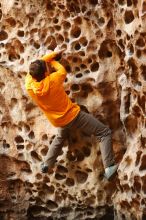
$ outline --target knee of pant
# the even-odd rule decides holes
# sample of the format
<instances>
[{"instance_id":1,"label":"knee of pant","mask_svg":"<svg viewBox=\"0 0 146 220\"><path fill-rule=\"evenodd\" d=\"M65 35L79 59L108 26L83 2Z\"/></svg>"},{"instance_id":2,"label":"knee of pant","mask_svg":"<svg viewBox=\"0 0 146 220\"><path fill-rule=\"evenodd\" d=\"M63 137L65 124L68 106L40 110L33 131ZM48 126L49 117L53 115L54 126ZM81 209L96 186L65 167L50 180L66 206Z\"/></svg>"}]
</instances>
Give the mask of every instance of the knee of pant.
<instances>
[{"instance_id":1,"label":"knee of pant","mask_svg":"<svg viewBox=\"0 0 146 220\"><path fill-rule=\"evenodd\" d=\"M107 128L107 135L111 135L112 134L112 130L108 127Z\"/></svg>"},{"instance_id":2,"label":"knee of pant","mask_svg":"<svg viewBox=\"0 0 146 220\"><path fill-rule=\"evenodd\" d=\"M108 127L106 127L103 133L103 137L105 137L112 134L112 132L110 128Z\"/></svg>"}]
</instances>

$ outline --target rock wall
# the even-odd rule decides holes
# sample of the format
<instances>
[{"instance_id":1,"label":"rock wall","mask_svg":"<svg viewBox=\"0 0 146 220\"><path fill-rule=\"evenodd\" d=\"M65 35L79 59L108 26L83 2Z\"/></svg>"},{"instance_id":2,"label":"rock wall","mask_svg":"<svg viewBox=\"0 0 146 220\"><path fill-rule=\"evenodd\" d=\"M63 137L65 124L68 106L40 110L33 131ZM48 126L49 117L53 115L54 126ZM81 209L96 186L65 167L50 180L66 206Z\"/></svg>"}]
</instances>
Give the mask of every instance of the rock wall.
<instances>
[{"instance_id":1,"label":"rock wall","mask_svg":"<svg viewBox=\"0 0 146 220\"><path fill-rule=\"evenodd\" d=\"M146 86L146 39L146 2L142 0L103 0L44 0L33 0L29 1L25 0L0 0L0 7L0 121L1 125L0 130L0 219L9 220L50 220L65 219L69 220L106 219L133 219L146 219L146 164L145 160L146 156L145 104ZM113 147L116 159L120 164L117 177L111 182L107 182L103 177L103 168L100 153L99 144L94 137L88 137L79 131L70 134L69 140L64 144L62 155L58 157L56 167L53 172L46 175L40 173L40 166L57 131L47 120L43 114L27 95L24 86L24 78L27 72L30 62L50 51L51 50L66 49L65 54L61 61L68 73L64 86L67 93L71 99L81 105L84 110L89 112L106 124L113 130Z\"/></svg>"}]
</instances>

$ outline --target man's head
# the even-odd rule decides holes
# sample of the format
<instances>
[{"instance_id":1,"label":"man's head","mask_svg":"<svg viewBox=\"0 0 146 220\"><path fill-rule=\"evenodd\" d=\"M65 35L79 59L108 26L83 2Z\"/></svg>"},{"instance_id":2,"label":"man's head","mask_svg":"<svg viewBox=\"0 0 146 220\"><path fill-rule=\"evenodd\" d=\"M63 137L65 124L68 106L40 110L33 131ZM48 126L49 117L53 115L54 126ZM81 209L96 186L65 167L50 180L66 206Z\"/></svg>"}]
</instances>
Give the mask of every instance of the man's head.
<instances>
[{"instance_id":1,"label":"man's head","mask_svg":"<svg viewBox=\"0 0 146 220\"><path fill-rule=\"evenodd\" d=\"M29 68L29 72L31 76L39 82L40 81L45 78L45 72L47 71L46 66L46 65L45 61L41 60L36 60L30 64Z\"/></svg>"}]
</instances>

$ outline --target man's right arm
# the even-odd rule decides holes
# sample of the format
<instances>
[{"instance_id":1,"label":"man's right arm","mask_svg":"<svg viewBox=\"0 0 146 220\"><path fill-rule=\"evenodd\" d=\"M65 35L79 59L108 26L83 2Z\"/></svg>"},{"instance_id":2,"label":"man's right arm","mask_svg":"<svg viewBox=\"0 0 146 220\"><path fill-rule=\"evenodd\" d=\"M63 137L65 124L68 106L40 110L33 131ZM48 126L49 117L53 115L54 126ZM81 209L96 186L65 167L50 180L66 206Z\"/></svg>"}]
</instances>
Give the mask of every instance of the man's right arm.
<instances>
[{"instance_id":1,"label":"man's right arm","mask_svg":"<svg viewBox=\"0 0 146 220\"><path fill-rule=\"evenodd\" d=\"M56 57L58 53L56 52L52 52L50 53L45 55L40 59L46 62L50 62L52 60Z\"/></svg>"},{"instance_id":2,"label":"man's right arm","mask_svg":"<svg viewBox=\"0 0 146 220\"><path fill-rule=\"evenodd\" d=\"M50 62L51 66L57 71L55 73L54 71L51 75L52 78L60 80L62 82L65 80L67 73L63 65L62 65L57 61L54 60Z\"/></svg>"},{"instance_id":3,"label":"man's right arm","mask_svg":"<svg viewBox=\"0 0 146 220\"><path fill-rule=\"evenodd\" d=\"M49 62L56 58L56 59L60 59L62 55L65 50L66 49L63 49L59 51L54 52L56 51L54 51L52 52L43 56L41 59L46 62Z\"/></svg>"}]
</instances>

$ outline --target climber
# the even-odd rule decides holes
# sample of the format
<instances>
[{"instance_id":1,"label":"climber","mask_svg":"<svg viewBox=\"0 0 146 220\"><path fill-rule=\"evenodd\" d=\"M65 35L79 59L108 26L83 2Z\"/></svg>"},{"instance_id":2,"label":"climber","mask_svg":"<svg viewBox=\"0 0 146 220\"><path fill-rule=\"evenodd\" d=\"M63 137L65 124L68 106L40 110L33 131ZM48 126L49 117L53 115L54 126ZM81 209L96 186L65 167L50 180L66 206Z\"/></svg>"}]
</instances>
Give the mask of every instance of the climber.
<instances>
[{"instance_id":1,"label":"climber","mask_svg":"<svg viewBox=\"0 0 146 220\"><path fill-rule=\"evenodd\" d=\"M57 61L58 57L62 55L62 51L58 52L52 52L35 61L30 64L29 68L29 72L26 76L25 81L25 86L28 93L32 98L35 103L37 104L47 117L50 122L56 127L58 127L58 133L53 140L49 148L45 161L41 165L41 172L46 173L55 165L56 159L60 154L62 150L63 144L68 135L68 132L74 127L84 131L88 135L94 134L100 142L102 159L105 170L105 174L104 175L109 181L116 173L118 166L115 162L113 154L112 144L111 137L111 130L93 116L81 110L79 105L73 103L67 95L64 89L63 84L67 74L65 68ZM49 66L50 66L56 70L51 74Z\"/></svg>"}]
</instances>

